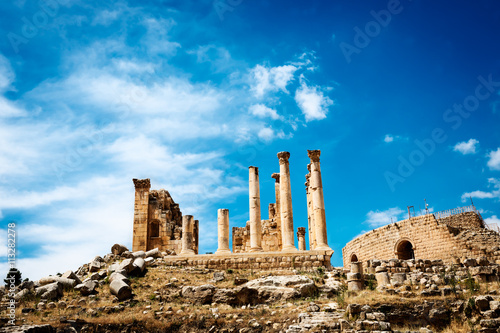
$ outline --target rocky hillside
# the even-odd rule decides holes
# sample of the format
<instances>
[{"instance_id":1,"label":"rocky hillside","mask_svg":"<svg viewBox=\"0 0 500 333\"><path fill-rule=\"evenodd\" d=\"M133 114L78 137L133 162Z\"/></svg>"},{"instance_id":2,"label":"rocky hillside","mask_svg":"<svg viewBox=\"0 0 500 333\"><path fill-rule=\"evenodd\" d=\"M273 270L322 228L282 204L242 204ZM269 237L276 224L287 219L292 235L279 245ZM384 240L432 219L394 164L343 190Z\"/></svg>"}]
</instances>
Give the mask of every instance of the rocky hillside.
<instances>
[{"instance_id":1,"label":"rocky hillside","mask_svg":"<svg viewBox=\"0 0 500 333\"><path fill-rule=\"evenodd\" d=\"M259 272L250 270L217 270L171 267L167 266L163 258L168 255L157 250L130 252L123 246L115 244L111 252L103 257L97 257L77 270L43 278L34 282L23 282L16 290L15 326L10 325L9 295L2 289L1 332L291 332L479 332L500 333L500 296L499 265L490 263L485 258L469 259L452 266L445 266L441 261L415 260L401 261L396 259L388 261L373 260L367 263L364 276L356 276L363 280L364 289L359 291L347 291L346 272L341 269L325 271L323 267L309 271L288 270Z\"/></svg>"}]
</instances>

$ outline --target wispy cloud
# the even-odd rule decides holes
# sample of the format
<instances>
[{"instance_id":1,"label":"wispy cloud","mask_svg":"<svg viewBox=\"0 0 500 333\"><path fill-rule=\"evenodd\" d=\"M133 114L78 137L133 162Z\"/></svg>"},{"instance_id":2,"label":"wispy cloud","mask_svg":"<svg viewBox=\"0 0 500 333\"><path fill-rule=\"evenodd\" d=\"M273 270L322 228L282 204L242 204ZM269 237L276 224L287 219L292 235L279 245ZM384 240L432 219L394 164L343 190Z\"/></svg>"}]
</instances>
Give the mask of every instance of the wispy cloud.
<instances>
[{"instance_id":1,"label":"wispy cloud","mask_svg":"<svg viewBox=\"0 0 500 333\"><path fill-rule=\"evenodd\" d=\"M404 211L397 207L393 207L383 211L378 210L374 211L369 211L367 214L367 218L365 221L370 227L375 228L389 224L392 222L397 222L403 218Z\"/></svg>"},{"instance_id":2,"label":"wispy cloud","mask_svg":"<svg viewBox=\"0 0 500 333\"><path fill-rule=\"evenodd\" d=\"M492 170L500 170L500 148L499 148L495 151L491 151L487 156L489 159L487 163L487 166Z\"/></svg>"},{"instance_id":3,"label":"wispy cloud","mask_svg":"<svg viewBox=\"0 0 500 333\"><path fill-rule=\"evenodd\" d=\"M249 111L251 114L256 116L260 118L264 118L268 117L274 120L281 119L280 115L278 115L277 111L264 105L264 104L259 103L250 106Z\"/></svg>"},{"instance_id":4,"label":"wispy cloud","mask_svg":"<svg viewBox=\"0 0 500 333\"><path fill-rule=\"evenodd\" d=\"M457 143L453 148L453 150L459 152L464 155L470 154L474 154L477 152L478 144L479 146L479 141L475 139L472 138L467 141Z\"/></svg>"},{"instance_id":5,"label":"wispy cloud","mask_svg":"<svg viewBox=\"0 0 500 333\"><path fill-rule=\"evenodd\" d=\"M487 192L485 191L477 190L470 192L463 193L461 197L462 201L464 202L470 198L487 199L500 199L500 179L492 178L488 178L489 187L493 187L492 191Z\"/></svg>"}]
</instances>

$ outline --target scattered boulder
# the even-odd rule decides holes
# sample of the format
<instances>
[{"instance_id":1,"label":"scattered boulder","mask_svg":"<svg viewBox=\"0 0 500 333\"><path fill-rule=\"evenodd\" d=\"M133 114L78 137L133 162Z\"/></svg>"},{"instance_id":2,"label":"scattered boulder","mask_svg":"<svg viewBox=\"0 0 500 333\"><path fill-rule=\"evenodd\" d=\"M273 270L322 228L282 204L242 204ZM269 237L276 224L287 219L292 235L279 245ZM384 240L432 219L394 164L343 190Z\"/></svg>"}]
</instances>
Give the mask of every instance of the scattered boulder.
<instances>
[{"instance_id":1,"label":"scattered boulder","mask_svg":"<svg viewBox=\"0 0 500 333\"><path fill-rule=\"evenodd\" d=\"M114 244L111 248L111 253L113 253L115 255L120 255L125 252L128 251L129 251L127 247L123 245L119 244Z\"/></svg>"},{"instance_id":2,"label":"scattered boulder","mask_svg":"<svg viewBox=\"0 0 500 333\"><path fill-rule=\"evenodd\" d=\"M135 258L132 264L133 268L131 272L129 273L132 275L141 275L144 271L146 267L146 263L144 259L142 257L138 257L136 258Z\"/></svg>"},{"instance_id":3,"label":"scattered boulder","mask_svg":"<svg viewBox=\"0 0 500 333\"><path fill-rule=\"evenodd\" d=\"M155 258L160 258L162 256L161 253L158 248L157 248L150 250L144 253L146 258L150 257Z\"/></svg>"},{"instance_id":4,"label":"scattered boulder","mask_svg":"<svg viewBox=\"0 0 500 333\"><path fill-rule=\"evenodd\" d=\"M310 297L316 295L318 291L318 289L312 280L304 276L298 275L294 275L290 276L271 276L250 281L245 284L245 287L257 290L260 301L270 301L270 302L289 299L297 297Z\"/></svg>"},{"instance_id":5,"label":"scattered boulder","mask_svg":"<svg viewBox=\"0 0 500 333\"><path fill-rule=\"evenodd\" d=\"M43 299L52 300L52 299L56 299L63 295L63 287L61 283L56 281L52 283L41 286L35 289L35 294Z\"/></svg>"},{"instance_id":6,"label":"scattered boulder","mask_svg":"<svg viewBox=\"0 0 500 333\"><path fill-rule=\"evenodd\" d=\"M72 288L77 284L76 280L63 277L55 276L50 276L42 278L38 281L38 282L40 286L42 286L56 282L59 282L62 286L64 288Z\"/></svg>"},{"instance_id":7,"label":"scattered boulder","mask_svg":"<svg viewBox=\"0 0 500 333\"><path fill-rule=\"evenodd\" d=\"M115 295L119 300L124 300L132 297L132 290L131 288L124 280L116 278L111 282L109 287L110 289L111 294Z\"/></svg>"},{"instance_id":8,"label":"scattered boulder","mask_svg":"<svg viewBox=\"0 0 500 333\"><path fill-rule=\"evenodd\" d=\"M89 280L85 282L76 286L75 287L74 289L80 292L82 296L86 296L97 293L96 289L98 285L98 283L92 280Z\"/></svg>"},{"instance_id":9,"label":"scattered boulder","mask_svg":"<svg viewBox=\"0 0 500 333\"><path fill-rule=\"evenodd\" d=\"M60 277L65 278L71 279L76 281L76 284L80 284L81 282L81 281L78 277L72 270L68 270Z\"/></svg>"},{"instance_id":10,"label":"scattered boulder","mask_svg":"<svg viewBox=\"0 0 500 333\"><path fill-rule=\"evenodd\" d=\"M225 276L224 272L214 272L213 275L213 279L215 282L219 282L225 280Z\"/></svg>"},{"instance_id":11,"label":"scattered boulder","mask_svg":"<svg viewBox=\"0 0 500 333\"><path fill-rule=\"evenodd\" d=\"M132 252L133 257L136 258L145 258L146 256L146 255L145 251L141 251L143 250L139 251Z\"/></svg>"},{"instance_id":12,"label":"scattered boulder","mask_svg":"<svg viewBox=\"0 0 500 333\"><path fill-rule=\"evenodd\" d=\"M211 304L212 300L215 293L215 286L208 284L207 285L197 286L186 286L182 288L181 295L186 298L196 303L201 304Z\"/></svg>"}]
</instances>

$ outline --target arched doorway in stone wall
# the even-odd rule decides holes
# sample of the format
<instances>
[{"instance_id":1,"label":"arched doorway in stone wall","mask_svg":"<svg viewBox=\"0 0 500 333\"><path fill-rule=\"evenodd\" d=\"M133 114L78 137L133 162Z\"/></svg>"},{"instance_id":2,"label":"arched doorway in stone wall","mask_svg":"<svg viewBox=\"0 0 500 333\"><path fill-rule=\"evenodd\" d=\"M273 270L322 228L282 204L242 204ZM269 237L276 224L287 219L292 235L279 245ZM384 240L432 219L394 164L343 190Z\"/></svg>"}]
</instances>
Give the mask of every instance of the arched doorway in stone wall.
<instances>
[{"instance_id":1,"label":"arched doorway in stone wall","mask_svg":"<svg viewBox=\"0 0 500 333\"><path fill-rule=\"evenodd\" d=\"M395 250L395 252L397 259L404 260L414 259L415 258L413 245L409 239L402 239L396 243Z\"/></svg>"},{"instance_id":2,"label":"arched doorway in stone wall","mask_svg":"<svg viewBox=\"0 0 500 333\"><path fill-rule=\"evenodd\" d=\"M358 259L356 254L352 254L350 260L351 263L356 262L358 262Z\"/></svg>"}]
</instances>

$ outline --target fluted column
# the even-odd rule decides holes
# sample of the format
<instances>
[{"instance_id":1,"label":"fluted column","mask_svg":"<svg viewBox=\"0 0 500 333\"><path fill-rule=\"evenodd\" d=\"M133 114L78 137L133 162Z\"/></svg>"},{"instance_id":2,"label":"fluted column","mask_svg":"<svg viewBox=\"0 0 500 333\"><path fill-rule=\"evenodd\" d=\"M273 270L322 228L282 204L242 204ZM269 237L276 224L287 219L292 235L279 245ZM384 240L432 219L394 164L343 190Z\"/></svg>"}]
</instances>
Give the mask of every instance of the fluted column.
<instances>
[{"instance_id":1,"label":"fluted column","mask_svg":"<svg viewBox=\"0 0 500 333\"><path fill-rule=\"evenodd\" d=\"M320 167L320 150L308 150L308 155L311 160L311 167L310 188L312 191L312 199L314 215L315 232L316 240L316 245L315 250L332 250L328 245L327 238L325 211L323 191Z\"/></svg>"},{"instance_id":2,"label":"fluted column","mask_svg":"<svg viewBox=\"0 0 500 333\"><path fill-rule=\"evenodd\" d=\"M193 249L193 237L194 219L192 215L184 215L182 218L182 228L181 251L180 255L193 255L196 253Z\"/></svg>"},{"instance_id":3,"label":"fluted column","mask_svg":"<svg viewBox=\"0 0 500 333\"><path fill-rule=\"evenodd\" d=\"M305 234L306 232L305 227L299 227L297 231L297 235L299 250L301 251L305 251L306 249Z\"/></svg>"},{"instance_id":4,"label":"fluted column","mask_svg":"<svg viewBox=\"0 0 500 333\"><path fill-rule=\"evenodd\" d=\"M229 248L229 209L218 209L218 248L215 254L230 254L231 252Z\"/></svg>"},{"instance_id":5,"label":"fluted column","mask_svg":"<svg viewBox=\"0 0 500 333\"><path fill-rule=\"evenodd\" d=\"M312 202L312 192L310 186L310 175L311 177L310 171L306 176L306 180L305 184L306 188L307 212L308 216L308 225L310 250L314 250L316 246L315 228L314 219L314 214ZM308 166L309 172L310 170L310 163Z\"/></svg>"},{"instance_id":6,"label":"fluted column","mask_svg":"<svg viewBox=\"0 0 500 333\"><path fill-rule=\"evenodd\" d=\"M290 156L290 152L280 152L278 154L280 169L280 209L283 234L282 245L282 251L296 251L294 244L293 213L292 206L291 189L289 167L289 163L288 160Z\"/></svg>"},{"instance_id":7,"label":"fluted column","mask_svg":"<svg viewBox=\"0 0 500 333\"><path fill-rule=\"evenodd\" d=\"M249 193L250 215L250 252L262 251L261 240L262 236L261 217L260 200L259 177L258 172L258 168L250 165L249 170Z\"/></svg>"},{"instance_id":8,"label":"fluted column","mask_svg":"<svg viewBox=\"0 0 500 333\"><path fill-rule=\"evenodd\" d=\"M275 201L276 199L275 208L275 217L277 225L277 229L278 231L281 235L281 237L278 237L278 248L281 249L282 247L282 240L284 237L281 219L281 215L280 194L280 174L278 173L273 173L271 177L276 180L275 181Z\"/></svg>"}]
</instances>

